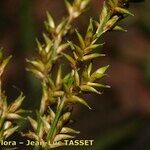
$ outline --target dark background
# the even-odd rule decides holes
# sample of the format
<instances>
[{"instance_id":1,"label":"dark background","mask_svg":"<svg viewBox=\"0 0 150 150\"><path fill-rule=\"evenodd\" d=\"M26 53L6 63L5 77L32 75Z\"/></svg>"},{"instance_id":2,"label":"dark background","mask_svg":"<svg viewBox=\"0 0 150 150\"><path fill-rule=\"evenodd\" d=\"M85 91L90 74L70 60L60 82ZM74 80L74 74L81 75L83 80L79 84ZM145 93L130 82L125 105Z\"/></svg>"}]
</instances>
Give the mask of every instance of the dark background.
<instances>
[{"instance_id":1,"label":"dark background","mask_svg":"<svg viewBox=\"0 0 150 150\"><path fill-rule=\"evenodd\" d=\"M135 16L136 17L130 17L126 19L121 23L128 31L127 33L118 32L108 33L105 37L106 43L102 51L107 55L98 62L97 61L96 66L109 64L110 68L108 72L108 77L105 78L105 82L111 86L111 89L103 90L103 95L99 96L92 95L88 96L89 102L94 110L90 111L81 106L75 107L73 115L73 119L75 119L74 127L82 132L78 138L91 139L95 140L93 147L60 148L61 149L104 150L150 150L150 119L149 121L150 113L150 37L150 4L148 0L143 3L131 4L131 9ZM39 82L29 73L25 71L26 65L25 58L32 58L36 51L35 38L37 37L41 37L44 27L43 23L46 18L46 13L47 9L54 17L58 23L64 15L68 15L62 0L1 0L0 9L0 46L5 48L5 55L13 55L13 58L7 68L3 77L3 87L9 97L10 101L18 95L20 90L22 90L26 96L24 104L24 108L29 109L37 109L39 104L40 96L41 95ZM92 0L89 10L84 15L80 16L74 24L80 31L84 33L90 17L97 19L102 5L102 0Z\"/></svg>"}]
</instances>

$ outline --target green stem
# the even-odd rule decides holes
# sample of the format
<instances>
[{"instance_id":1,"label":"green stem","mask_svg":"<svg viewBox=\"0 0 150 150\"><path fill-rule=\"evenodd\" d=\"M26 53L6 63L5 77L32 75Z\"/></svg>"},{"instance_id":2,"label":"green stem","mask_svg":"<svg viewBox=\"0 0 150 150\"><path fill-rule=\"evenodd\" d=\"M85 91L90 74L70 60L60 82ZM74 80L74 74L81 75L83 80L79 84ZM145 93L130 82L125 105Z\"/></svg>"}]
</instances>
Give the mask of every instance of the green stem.
<instances>
[{"instance_id":1,"label":"green stem","mask_svg":"<svg viewBox=\"0 0 150 150\"><path fill-rule=\"evenodd\" d=\"M0 100L2 100L2 81L0 79Z\"/></svg>"},{"instance_id":2,"label":"green stem","mask_svg":"<svg viewBox=\"0 0 150 150\"><path fill-rule=\"evenodd\" d=\"M39 135L41 126L42 125L41 122L40 115L37 111L37 115L38 119L37 117L38 122L38 126L37 129L36 134ZM34 150L39 150L40 146L39 145L35 145ZM40 142L40 137L39 140Z\"/></svg>"},{"instance_id":3,"label":"green stem","mask_svg":"<svg viewBox=\"0 0 150 150\"><path fill-rule=\"evenodd\" d=\"M63 97L63 98L60 105L59 106L55 116L55 118L52 124L51 128L48 133L47 138L47 143L45 149L46 150L50 149L49 145L50 146L49 144L51 144L53 137L55 134L57 130L57 125L61 114L64 107L65 99L65 97Z\"/></svg>"},{"instance_id":4,"label":"green stem","mask_svg":"<svg viewBox=\"0 0 150 150\"><path fill-rule=\"evenodd\" d=\"M1 129L2 131L1 127L2 128L4 121L5 120L3 116L0 118L0 131Z\"/></svg>"}]
</instances>

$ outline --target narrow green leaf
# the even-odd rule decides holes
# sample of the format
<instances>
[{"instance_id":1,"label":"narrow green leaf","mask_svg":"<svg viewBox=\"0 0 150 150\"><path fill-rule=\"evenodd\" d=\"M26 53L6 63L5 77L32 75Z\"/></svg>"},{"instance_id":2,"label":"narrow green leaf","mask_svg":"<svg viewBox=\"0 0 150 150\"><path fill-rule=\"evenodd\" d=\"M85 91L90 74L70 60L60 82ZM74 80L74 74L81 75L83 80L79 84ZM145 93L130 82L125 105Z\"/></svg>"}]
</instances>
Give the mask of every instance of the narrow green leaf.
<instances>
[{"instance_id":1,"label":"narrow green leaf","mask_svg":"<svg viewBox=\"0 0 150 150\"><path fill-rule=\"evenodd\" d=\"M89 3L91 1L89 0L82 0L80 6L80 10L82 10L83 11Z\"/></svg>"},{"instance_id":2,"label":"narrow green leaf","mask_svg":"<svg viewBox=\"0 0 150 150\"><path fill-rule=\"evenodd\" d=\"M94 88L88 85L83 85L79 87L81 88L80 89L83 91L88 92L92 92L98 94L102 94Z\"/></svg>"},{"instance_id":3,"label":"narrow green leaf","mask_svg":"<svg viewBox=\"0 0 150 150\"><path fill-rule=\"evenodd\" d=\"M50 42L46 45L45 50L46 54L47 52L48 54L53 45L52 41L48 41Z\"/></svg>"},{"instance_id":4,"label":"narrow green leaf","mask_svg":"<svg viewBox=\"0 0 150 150\"><path fill-rule=\"evenodd\" d=\"M77 131L71 128L67 127L63 127L60 133L65 134L69 134L67 133L73 134L71 133L75 134L79 134L80 132L81 131Z\"/></svg>"},{"instance_id":5,"label":"narrow green leaf","mask_svg":"<svg viewBox=\"0 0 150 150\"><path fill-rule=\"evenodd\" d=\"M69 43L65 43L61 45L60 45L57 50L57 54L61 53L62 52L68 48L70 44Z\"/></svg>"},{"instance_id":6,"label":"narrow green leaf","mask_svg":"<svg viewBox=\"0 0 150 150\"><path fill-rule=\"evenodd\" d=\"M115 7L115 11L122 14L125 14L133 16L135 15L133 14L128 10L120 7Z\"/></svg>"},{"instance_id":7,"label":"narrow green leaf","mask_svg":"<svg viewBox=\"0 0 150 150\"><path fill-rule=\"evenodd\" d=\"M48 114L46 121L47 119L47 121L52 123L55 117L55 114L53 110L49 107L49 116Z\"/></svg>"},{"instance_id":8,"label":"narrow green leaf","mask_svg":"<svg viewBox=\"0 0 150 150\"><path fill-rule=\"evenodd\" d=\"M43 47L41 43L40 43L38 39L36 39L37 44L39 52L41 53L43 49Z\"/></svg>"},{"instance_id":9,"label":"narrow green leaf","mask_svg":"<svg viewBox=\"0 0 150 150\"><path fill-rule=\"evenodd\" d=\"M67 1L69 0L65 0L65 3L69 14L71 15L73 13L73 9L72 5Z\"/></svg>"},{"instance_id":10,"label":"narrow green leaf","mask_svg":"<svg viewBox=\"0 0 150 150\"><path fill-rule=\"evenodd\" d=\"M3 59L3 48L0 48L0 64Z\"/></svg>"},{"instance_id":11,"label":"narrow green leaf","mask_svg":"<svg viewBox=\"0 0 150 150\"><path fill-rule=\"evenodd\" d=\"M15 113L8 113L6 116L7 119L15 120L13 119L17 120L15 119L19 119L23 118L19 115Z\"/></svg>"},{"instance_id":12,"label":"narrow green leaf","mask_svg":"<svg viewBox=\"0 0 150 150\"><path fill-rule=\"evenodd\" d=\"M56 82L56 86L60 86L62 82L62 66L60 65L57 73Z\"/></svg>"},{"instance_id":13,"label":"narrow green leaf","mask_svg":"<svg viewBox=\"0 0 150 150\"><path fill-rule=\"evenodd\" d=\"M17 126L12 128L11 128L5 131L4 134L5 139L6 139L14 133L19 127Z\"/></svg>"},{"instance_id":14,"label":"narrow green leaf","mask_svg":"<svg viewBox=\"0 0 150 150\"><path fill-rule=\"evenodd\" d=\"M76 32L78 39L80 43L81 48L84 49L85 47L85 43L83 38L81 34L76 30Z\"/></svg>"},{"instance_id":15,"label":"narrow green leaf","mask_svg":"<svg viewBox=\"0 0 150 150\"><path fill-rule=\"evenodd\" d=\"M40 118L42 119L41 120L43 123L44 128L46 133L48 133L48 131L49 131L51 127L49 123L47 121L45 116Z\"/></svg>"},{"instance_id":16,"label":"narrow green leaf","mask_svg":"<svg viewBox=\"0 0 150 150\"><path fill-rule=\"evenodd\" d=\"M86 48L85 48L84 52L85 50L85 54L86 54L99 47L103 46L105 44L92 44Z\"/></svg>"},{"instance_id":17,"label":"narrow green leaf","mask_svg":"<svg viewBox=\"0 0 150 150\"><path fill-rule=\"evenodd\" d=\"M43 33L43 36L46 44L51 43L49 42L53 42L51 40L46 33Z\"/></svg>"},{"instance_id":18,"label":"narrow green leaf","mask_svg":"<svg viewBox=\"0 0 150 150\"><path fill-rule=\"evenodd\" d=\"M64 134L59 134L55 136L54 141L54 142L63 141L61 140L71 139L75 138L75 136Z\"/></svg>"},{"instance_id":19,"label":"narrow green leaf","mask_svg":"<svg viewBox=\"0 0 150 150\"><path fill-rule=\"evenodd\" d=\"M13 56L10 56L8 57L2 61L2 64L0 66L0 76L1 76L6 66L9 62L12 57Z\"/></svg>"},{"instance_id":20,"label":"narrow green leaf","mask_svg":"<svg viewBox=\"0 0 150 150\"><path fill-rule=\"evenodd\" d=\"M86 55L83 57L83 61L85 61L93 59L98 57L105 56L105 54L94 53L92 54Z\"/></svg>"},{"instance_id":21,"label":"narrow green leaf","mask_svg":"<svg viewBox=\"0 0 150 150\"><path fill-rule=\"evenodd\" d=\"M81 85L80 84L80 79L79 74L77 70L76 69L74 75L76 87L77 86Z\"/></svg>"},{"instance_id":22,"label":"narrow green leaf","mask_svg":"<svg viewBox=\"0 0 150 150\"><path fill-rule=\"evenodd\" d=\"M119 16L116 15L110 19L106 24L103 30L105 31L103 32L105 32L112 29L119 19Z\"/></svg>"},{"instance_id":23,"label":"narrow green leaf","mask_svg":"<svg viewBox=\"0 0 150 150\"><path fill-rule=\"evenodd\" d=\"M87 82L87 85L96 87L109 88L110 88L110 86L101 84L99 83Z\"/></svg>"},{"instance_id":24,"label":"narrow green leaf","mask_svg":"<svg viewBox=\"0 0 150 150\"><path fill-rule=\"evenodd\" d=\"M83 51L80 47L75 44L73 45L74 47L73 51L74 50L76 53L76 55L77 53L79 58L83 56Z\"/></svg>"},{"instance_id":25,"label":"narrow green leaf","mask_svg":"<svg viewBox=\"0 0 150 150\"><path fill-rule=\"evenodd\" d=\"M76 62L70 55L63 53L62 53L65 57L71 64L74 68L76 66Z\"/></svg>"},{"instance_id":26,"label":"narrow green leaf","mask_svg":"<svg viewBox=\"0 0 150 150\"><path fill-rule=\"evenodd\" d=\"M48 23L51 28L55 28L55 24L53 19L49 12L47 12Z\"/></svg>"},{"instance_id":27,"label":"narrow green leaf","mask_svg":"<svg viewBox=\"0 0 150 150\"><path fill-rule=\"evenodd\" d=\"M89 78L92 70L92 63L90 63L88 67L88 72L87 70L88 75L88 79Z\"/></svg>"},{"instance_id":28,"label":"narrow green leaf","mask_svg":"<svg viewBox=\"0 0 150 150\"><path fill-rule=\"evenodd\" d=\"M25 97L24 98L22 91L20 95L10 106L9 105L8 112L14 113L12 112L14 112L20 107Z\"/></svg>"},{"instance_id":29,"label":"narrow green leaf","mask_svg":"<svg viewBox=\"0 0 150 150\"><path fill-rule=\"evenodd\" d=\"M44 75L44 74L37 70L33 69L26 68L26 70L32 73L38 78L43 80L45 76Z\"/></svg>"},{"instance_id":30,"label":"narrow green leaf","mask_svg":"<svg viewBox=\"0 0 150 150\"><path fill-rule=\"evenodd\" d=\"M104 66L106 67L102 67L96 70L91 76L91 81L93 81L102 77L106 74L105 73L109 66Z\"/></svg>"},{"instance_id":31,"label":"narrow green leaf","mask_svg":"<svg viewBox=\"0 0 150 150\"><path fill-rule=\"evenodd\" d=\"M107 18L108 13L108 9L106 5L106 3L105 1L103 5L102 12L100 14L99 18L100 26L102 26L102 25L105 21Z\"/></svg>"},{"instance_id":32,"label":"narrow green leaf","mask_svg":"<svg viewBox=\"0 0 150 150\"><path fill-rule=\"evenodd\" d=\"M90 38L90 40L93 36L93 29L94 31L93 24L93 19L91 17L90 21L87 31L85 38L85 42L86 41Z\"/></svg>"},{"instance_id":33,"label":"narrow green leaf","mask_svg":"<svg viewBox=\"0 0 150 150\"><path fill-rule=\"evenodd\" d=\"M27 59L26 58L26 62L30 64L34 67L36 67L34 68L41 72L43 72L45 70L45 66L44 65L40 60L34 61Z\"/></svg>"},{"instance_id":34,"label":"narrow green leaf","mask_svg":"<svg viewBox=\"0 0 150 150\"><path fill-rule=\"evenodd\" d=\"M120 26L116 26L112 29L118 31L128 32L126 31L128 30L126 30Z\"/></svg>"},{"instance_id":35,"label":"narrow green leaf","mask_svg":"<svg viewBox=\"0 0 150 150\"><path fill-rule=\"evenodd\" d=\"M28 117L28 121L29 120L31 125L35 132L37 129L38 125L36 121L30 117Z\"/></svg>"},{"instance_id":36,"label":"narrow green leaf","mask_svg":"<svg viewBox=\"0 0 150 150\"><path fill-rule=\"evenodd\" d=\"M68 102L73 103L80 103L84 105L90 109L91 109L91 108L84 99L83 99L77 96L73 95L69 97Z\"/></svg>"},{"instance_id":37,"label":"narrow green leaf","mask_svg":"<svg viewBox=\"0 0 150 150\"><path fill-rule=\"evenodd\" d=\"M64 28L65 28L68 21L69 20L66 19L62 20L58 26L57 25L56 32L57 34L61 34L64 30Z\"/></svg>"}]
</instances>

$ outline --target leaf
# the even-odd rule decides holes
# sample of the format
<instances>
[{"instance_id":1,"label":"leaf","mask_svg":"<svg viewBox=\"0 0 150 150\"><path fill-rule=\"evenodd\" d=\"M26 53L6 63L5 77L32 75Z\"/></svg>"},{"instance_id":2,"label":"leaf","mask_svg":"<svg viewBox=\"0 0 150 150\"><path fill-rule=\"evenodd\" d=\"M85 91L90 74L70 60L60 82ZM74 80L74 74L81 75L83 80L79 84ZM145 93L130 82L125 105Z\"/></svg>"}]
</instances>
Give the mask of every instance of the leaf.
<instances>
[{"instance_id":1,"label":"leaf","mask_svg":"<svg viewBox=\"0 0 150 150\"><path fill-rule=\"evenodd\" d=\"M49 38L47 34L43 33L43 36L46 44L50 43L51 42L52 42L50 38Z\"/></svg>"},{"instance_id":2,"label":"leaf","mask_svg":"<svg viewBox=\"0 0 150 150\"><path fill-rule=\"evenodd\" d=\"M41 53L43 49L43 47L41 43L40 43L38 39L36 39L36 42L38 47L39 53Z\"/></svg>"},{"instance_id":3,"label":"leaf","mask_svg":"<svg viewBox=\"0 0 150 150\"><path fill-rule=\"evenodd\" d=\"M70 62L73 67L76 67L76 62L70 55L63 53L62 53L69 62Z\"/></svg>"},{"instance_id":4,"label":"leaf","mask_svg":"<svg viewBox=\"0 0 150 150\"><path fill-rule=\"evenodd\" d=\"M85 48L84 52L85 50L85 54L86 54L92 51L92 50L104 45L105 44L92 44L86 48Z\"/></svg>"},{"instance_id":5,"label":"leaf","mask_svg":"<svg viewBox=\"0 0 150 150\"><path fill-rule=\"evenodd\" d=\"M65 134L60 134L56 135L53 142L56 142L68 139L72 139L76 137L74 136L73 136Z\"/></svg>"},{"instance_id":6,"label":"leaf","mask_svg":"<svg viewBox=\"0 0 150 150\"><path fill-rule=\"evenodd\" d=\"M115 7L115 11L122 14L126 14L132 16L134 16L134 14L133 14L129 11L126 9L119 7Z\"/></svg>"},{"instance_id":7,"label":"leaf","mask_svg":"<svg viewBox=\"0 0 150 150\"><path fill-rule=\"evenodd\" d=\"M87 92L91 92L99 94L102 94L94 88L88 85L81 85L80 88L81 90Z\"/></svg>"},{"instance_id":8,"label":"leaf","mask_svg":"<svg viewBox=\"0 0 150 150\"><path fill-rule=\"evenodd\" d=\"M109 66L110 65L103 67L102 67L96 70L91 76L90 80L93 81L102 77L106 74L103 73L105 73Z\"/></svg>"},{"instance_id":9,"label":"leaf","mask_svg":"<svg viewBox=\"0 0 150 150\"><path fill-rule=\"evenodd\" d=\"M71 128L67 127L63 127L60 133L65 134L69 134L67 133L73 134L71 133L75 134L79 134L80 132L81 131L77 131Z\"/></svg>"},{"instance_id":10,"label":"leaf","mask_svg":"<svg viewBox=\"0 0 150 150\"><path fill-rule=\"evenodd\" d=\"M67 83L70 77L71 77L71 73L67 73L69 74L65 75L64 79L63 77L63 82L66 83Z\"/></svg>"},{"instance_id":11,"label":"leaf","mask_svg":"<svg viewBox=\"0 0 150 150\"><path fill-rule=\"evenodd\" d=\"M6 66L9 62L12 57L13 56L10 56L8 57L2 61L2 64L0 66L0 76L1 76Z\"/></svg>"},{"instance_id":12,"label":"leaf","mask_svg":"<svg viewBox=\"0 0 150 150\"><path fill-rule=\"evenodd\" d=\"M50 42L46 45L45 50L46 53L49 53L53 45L52 41L48 41Z\"/></svg>"},{"instance_id":13,"label":"leaf","mask_svg":"<svg viewBox=\"0 0 150 150\"><path fill-rule=\"evenodd\" d=\"M91 108L84 99L81 98L77 96L73 95L68 98L68 102L76 104L77 103L83 104L84 105L90 109L91 109Z\"/></svg>"},{"instance_id":14,"label":"leaf","mask_svg":"<svg viewBox=\"0 0 150 150\"><path fill-rule=\"evenodd\" d=\"M82 82L87 81L85 80L89 80L88 69L88 67L86 66L83 71L82 74Z\"/></svg>"},{"instance_id":15,"label":"leaf","mask_svg":"<svg viewBox=\"0 0 150 150\"><path fill-rule=\"evenodd\" d=\"M62 66L60 65L57 73L56 82L56 86L60 86L62 82Z\"/></svg>"},{"instance_id":16,"label":"leaf","mask_svg":"<svg viewBox=\"0 0 150 150\"><path fill-rule=\"evenodd\" d=\"M128 30L126 30L120 26L116 26L112 29L118 31L128 32L126 31Z\"/></svg>"},{"instance_id":17,"label":"leaf","mask_svg":"<svg viewBox=\"0 0 150 150\"><path fill-rule=\"evenodd\" d=\"M19 115L15 113L8 113L6 116L7 119L13 119L11 120L15 119L19 119L23 118Z\"/></svg>"},{"instance_id":18,"label":"leaf","mask_svg":"<svg viewBox=\"0 0 150 150\"><path fill-rule=\"evenodd\" d=\"M106 24L103 30L105 30L102 32L105 32L109 30L111 30L112 27L116 24L119 19L119 16L116 16L116 15L110 19Z\"/></svg>"},{"instance_id":19,"label":"leaf","mask_svg":"<svg viewBox=\"0 0 150 150\"><path fill-rule=\"evenodd\" d=\"M27 118L29 119L31 126L32 124L32 128L34 129L35 132L37 129L38 125L36 121L30 117Z\"/></svg>"},{"instance_id":20,"label":"leaf","mask_svg":"<svg viewBox=\"0 0 150 150\"><path fill-rule=\"evenodd\" d=\"M101 25L104 23L107 18L108 13L108 9L106 5L106 2L104 0L103 9L102 7L102 12L100 14L99 20Z\"/></svg>"},{"instance_id":21,"label":"leaf","mask_svg":"<svg viewBox=\"0 0 150 150\"><path fill-rule=\"evenodd\" d=\"M67 19L63 19L65 20L61 21L59 25L57 26L56 31L57 34L61 34L64 30L65 26L66 27L68 20Z\"/></svg>"},{"instance_id":22,"label":"leaf","mask_svg":"<svg viewBox=\"0 0 150 150\"><path fill-rule=\"evenodd\" d=\"M81 48L84 49L85 47L85 43L83 38L81 34L76 30L76 32L78 39L80 43Z\"/></svg>"},{"instance_id":23,"label":"leaf","mask_svg":"<svg viewBox=\"0 0 150 150\"><path fill-rule=\"evenodd\" d=\"M93 59L98 57L105 56L105 54L94 53L92 54L86 55L83 57L83 61L85 61Z\"/></svg>"},{"instance_id":24,"label":"leaf","mask_svg":"<svg viewBox=\"0 0 150 150\"><path fill-rule=\"evenodd\" d=\"M76 53L76 55L77 53L79 58L83 56L83 51L80 47L75 44L73 45L74 47L73 51L74 50Z\"/></svg>"},{"instance_id":25,"label":"leaf","mask_svg":"<svg viewBox=\"0 0 150 150\"><path fill-rule=\"evenodd\" d=\"M25 136L26 136L31 139L38 141L39 139L39 138L34 132L28 131L30 132L22 135Z\"/></svg>"},{"instance_id":26,"label":"leaf","mask_svg":"<svg viewBox=\"0 0 150 150\"><path fill-rule=\"evenodd\" d=\"M114 8L117 3L117 1L113 0L107 0L106 2L108 7L109 6L110 8Z\"/></svg>"},{"instance_id":27,"label":"leaf","mask_svg":"<svg viewBox=\"0 0 150 150\"><path fill-rule=\"evenodd\" d=\"M49 12L47 12L48 23L51 28L55 28L55 24L53 19Z\"/></svg>"},{"instance_id":28,"label":"leaf","mask_svg":"<svg viewBox=\"0 0 150 150\"><path fill-rule=\"evenodd\" d=\"M26 68L27 71L31 72L38 78L43 80L45 76L44 75L44 74L39 71L38 71L34 69L32 69Z\"/></svg>"},{"instance_id":29,"label":"leaf","mask_svg":"<svg viewBox=\"0 0 150 150\"><path fill-rule=\"evenodd\" d=\"M62 97L64 95L64 91L54 91L53 94L54 97Z\"/></svg>"},{"instance_id":30,"label":"leaf","mask_svg":"<svg viewBox=\"0 0 150 150\"><path fill-rule=\"evenodd\" d=\"M57 125L57 131L61 131L63 126L64 126L65 123L69 121L71 114L71 112L67 112L63 114L60 118Z\"/></svg>"},{"instance_id":31,"label":"leaf","mask_svg":"<svg viewBox=\"0 0 150 150\"><path fill-rule=\"evenodd\" d=\"M0 48L0 64L3 59L3 48Z\"/></svg>"},{"instance_id":32,"label":"leaf","mask_svg":"<svg viewBox=\"0 0 150 150\"><path fill-rule=\"evenodd\" d=\"M34 61L26 59L26 62L30 64L35 67L38 71L43 72L45 70L45 66L44 65L40 60L36 60Z\"/></svg>"},{"instance_id":33,"label":"leaf","mask_svg":"<svg viewBox=\"0 0 150 150\"><path fill-rule=\"evenodd\" d=\"M11 128L5 131L3 137L4 135L5 139L12 135L19 127L17 126L12 128Z\"/></svg>"},{"instance_id":34,"label":"leaf","mask_svg":"<svg viewBox=\"0 0 150 150\"><path fill-rule=\"evenodd\" d=\"M13 113L14 112L20 107L25 97L24 98L23 93L21 93L19 97L9 106L8 111L9 112Z\"/></svg>"},{"instance_id":35,"label":"leaf","mask_svg":"<svg viewBox=\"0 0 150 150\"><path fill-rule=\"evenodd\" d=\"M48 133L48 131L49 131L51 126L50 125L47 121L45 117L46 116L42 117L41 118L41 119L43 123L44 128L46 133Z\"/></svg>"},{"instance_id":36,"label":"leaf","mask_svg":"<svg viewBox=\"0 0 150 150\"><path fill-rule=\"evenodd\" d=\"M96 87L109 88L110 88L110 86L101 84L99 83L87 82L87 85Z\"/></svg>"},{"instance_id":37,"label":"leaf","mask_svg":"<svg viewBox=\"0 0 150 150\"><path fill-rule=\"evenodd\" d=\"M80 6L80 10L82 10L83 11L89 3L91 1L89 0L82 0Z\"/></svg>"},{"instance_id":38,"label":"leaf","mask_svg":"<svg viewBox=\"0 0 150 150\"><path fill-rule=\"evenodd\" d=\"M88 77L89 79L92 69L92 63L90 63L88 68L87 75L88 73Z\"/></svg>"},{"instance_id":39,"label":"leaf","mask_svg":"<svg viewBox=\"0 0 150 150\"><path fill-rule=\"evenodd\" d=\"M10 121L6 121L4 124L3 130L4 129L5 130L10 128L12 126L12 122Z\"/></svg>"},{"instance_id":40,"label":"leaf","mask_svg":"<svg viewBox=\"0 0 150 150\"><path fill-rule=\"evenodd\" d=\"M80 78L77 70L76 69L74 75L76 87L77 86L81 85L80 84Z\"/></svg>"},{"instance_id":41,"label":"leaf","mask_svg":"<svg viewBox=\"0 0 150 150\"><path fill-rule=\"evenodd\" d=\"M93 37L93 29L94 31L93 24L93 19L91 17L90 21L87 31L85 38L86 45L87 45L91 42L90 41Z\"/></svg>"},{"instance_id":42,"label":"leaf","mask_svg":"<svg viewBox=\"0 0 150 150\"><path fill-rule=\"evenodd\" d=\"M69 43L65 43L61 45L60 45L57 50L57 54L61 53L62 52L68 48L70 44Z\"/></svg>"},{"instance_id":43,"label":"leaf","mask_svg":"<svg viewBox=\"0 0 150 150\"><path fill-rule=\"evenodd\" d=\"M65 3L68 11L70 15L73 13L73 9L72 5L67 1L69 0L65 0Z\"/></svg>"},{"instance_id":44,"label":"leaf","mask_svg":"<svg viewBox=\"0 0 150 150\"><path fill-rule=\"evenodd\" d=\"M49 122L53 122L54 118L55 118L55 114L53 110L49 107L49 115L48 115L46 120Z\"/></svg>"}]
</instances>

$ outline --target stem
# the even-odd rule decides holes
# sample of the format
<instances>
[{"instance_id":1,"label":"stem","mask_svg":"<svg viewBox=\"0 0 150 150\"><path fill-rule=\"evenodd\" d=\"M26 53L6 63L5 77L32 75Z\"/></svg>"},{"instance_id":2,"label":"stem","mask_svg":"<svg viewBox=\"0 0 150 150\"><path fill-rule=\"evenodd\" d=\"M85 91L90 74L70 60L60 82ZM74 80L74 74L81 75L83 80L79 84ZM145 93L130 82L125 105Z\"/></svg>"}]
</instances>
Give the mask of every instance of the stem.
<instances>
[{"instance_id":1,"label":"stem","mask_svg":"<svg viewBox=\"0 0 150 150\"><path fill-rule=\"evenodd\" d=\"M41 115L37 112L38 119L37 117L38 121L38 125L37 129L36 134L39 135L41 126L41 120L39 116ZM35 145L34 150L39 150L40 146L39 145ZM40 139L39 137L39 141L40 143Z\"/></svg>"},{"instance_id":2,"label":"stem","mask_svg":"<svg viewBox=\"0 0 150 150\"><path fill-rule=\"evenodd\" d=\"M51 128L48 133L47 138L47 143L45 149L46 150L50 149L49 144L51 144L51 142L53 138L53 137L55 134L57 130L57 125L62 111L64 106L65 101L65 97L63 97L62 102L61 100L60 106L59 106L57 111L56 114L55 118L52 124Z\"/></svg>"},{"instance_id":3,"label":"stem","mask_svg":"<svg viewBox=\"0 0 150 150\"><path fill-rule=\"evenodd\" d=\"M0 78L0 100L2 100L2 82Z\"/></svg>"},{"instance_id":4,"label":"stem","mask_svg":"<svg viewBox=\"0 0 150 150\"><path fill-rule=\"evenodd\" d=\"M44 80L42 83L42 95L40 107L40 111L41 115L44 114L46 107L46 102L48 98L48 92L46 87L46 83ZM46 78L47 80L47 77Z\"/></svg>"},{"instance_id":5,"label":"stem","mask_svg":"<svg viewBox=\"0 0 150 150\"><path fill-rule=\"evenodd\" d=\"M0 131L1 129L2 131L1 127L2 128L4 121L5 120L3 116L0 118Z\"/></svg>"}]
</instances>

